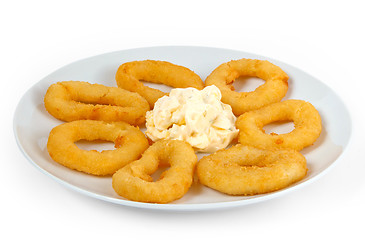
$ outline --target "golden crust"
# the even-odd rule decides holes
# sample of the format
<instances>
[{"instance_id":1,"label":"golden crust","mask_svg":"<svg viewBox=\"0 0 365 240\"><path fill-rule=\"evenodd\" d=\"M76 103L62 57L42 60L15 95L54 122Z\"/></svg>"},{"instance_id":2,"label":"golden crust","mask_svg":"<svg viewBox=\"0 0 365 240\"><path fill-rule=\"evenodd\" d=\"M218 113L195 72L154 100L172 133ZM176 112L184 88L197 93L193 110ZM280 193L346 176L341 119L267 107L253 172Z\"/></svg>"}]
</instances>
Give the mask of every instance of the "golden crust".
<instances>
[{"instance_id":1,"label":"golden crust","mask_svg":"<svg viewBox=\"0 0 365 240\"><path fill-rule=\"evenodd\" d=\"M221 150L208 156L204 157L198 162L197 169L197 174L200 182L204 185L221 192L231 195L250 195L267 193L284 188L300 180L305 176L307 171L306 160L299 152L292 150L265 150L238 144L226 150Z\"/></svg>"},{"instance_id":2,"label":"golden crust","mask_svg":"<svg viewBox=\"0 0 365 240\"><path fill-rule=\"evenodd\" d=\"M176 140L160 140L152 145L145 151L140 159L129 164L116 172L113 176L112 181L114 190L121 196L134 201L157 203L167 203L180 198L188 191L192 183L195 166L197 162L197 158L192 147L188 144L182 141ZM154 173L161 165L165 166L168 165L169 169L161 174L160 179L154 182L150 175Z\"/></svg>"},{"instance_id":3,"label":"golden crust","mask_svg":"<svg viewBox=\"0 0 365 240\"><path fill-rule=\"evenodd\" d=\"M241 59L239 60L234 60L220 65L206 78L205 83L206 86L215 85L221 90L222 96L222 102L231 105L234 114L238 116L248 111L254 110L273 103L278 102L284 97L288 89L288 75L279 67L267 61L252 59ZM257 77L265 80L265 83L252 92L235 92L232 83L240 76L246 76Z\"/></svg>"},{"instance_id":4,"label":"golden crust","mask_svg":"<svg viewBox=\"0 0 365 240\"><path fill-rule=\"evenodd\" d=\"M142 132L137 128L123 122L116 122L110 123L92 120L78 120L57 126L51 130L48 140L47 147L49 154L53 160L71 169L95 175L111 175L128 163L139 158L141 155L149 146L148 141ZM94 150L89 151L78 148L74 143L82 139L87 141L100 140L110 141L115 143L116 150L105 150L101 152Z\"/></svg>"},{"instance_id":5,"label":"golden crust","mask_svg":"<svg viewBox=\"0 0 365 240\"><path fill-rule=\"evenodd\" d=\"M147 101L142 97L136 93L115 87L109 87L98 84L91 84L86 82L72 81L66 81L53 84L49 87L44 98L45 107L50 114L56 118L68 122L76 120L83 120L88 119L105 121L109 122L114 121L123 121L133 125L139 125L145 123L145 115L149 108Z\"/></svg>"},{"instance_id":6,"label":"golden crust","mask_svg":"<svg viewBox=\"0 0 365 240\"><path fill-rule=\"evenodd\" d=\"M314 143L320 135L322 129L321 118L317 110L308 102L301 100L286 100L286 101L275 103L257 110L245 113L236 120L236 126L239 130L239 142L245 145L249 145L261 148L270 149L281 148L291 148L299 151L304 148ZM284 134L266 134L263 129L264 126L275 121L293 121L295 128L292 132Z\"/></svg>"},{"instance_id":7,"label":"golden crust","mask_svg":"<svg viewBox=\"0 0 365 240\"><path fill-rule=\"evenodd\" d=\"M150 105L151 110L153 107L155 102L160 98L167 94L162 91L145 86L140 80L155 83L159 83L178 88L194 87L200 90L204 88L204 84L200 77L188 68L170 63L165 61L147 60L142 61L135 61L122 64L118 69L116 75L116 79L117 85L121 88L138 93L146 99Z\"/></svg>"}]
</instances>

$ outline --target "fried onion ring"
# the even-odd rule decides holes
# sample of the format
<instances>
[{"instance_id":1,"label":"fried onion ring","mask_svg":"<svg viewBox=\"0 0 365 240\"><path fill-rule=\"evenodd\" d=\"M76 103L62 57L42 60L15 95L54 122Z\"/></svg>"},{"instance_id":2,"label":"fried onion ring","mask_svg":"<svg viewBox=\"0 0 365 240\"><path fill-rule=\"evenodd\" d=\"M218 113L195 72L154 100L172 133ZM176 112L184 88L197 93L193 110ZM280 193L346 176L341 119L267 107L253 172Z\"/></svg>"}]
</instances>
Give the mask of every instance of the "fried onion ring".
<instances>
[{"instance_id":1,"label":"fried onion ring","mask_svg":"<svg viewBox=\"0 0 365 240\"><path fill-rule=\"evenodd\" d=\"M250 195L267 193L284 188L302 179L306 174L307 170L305 157L297 151L289 149L285 150L264 150L250 146L246 146L238 144L226 150L221 150L208 156L204 157L198 162L197 169L197 173L199 180L202 184L219 191L231 195Z\"/></svg>"},{"instance_id":2,"label":"fried onion ring","mask_svg":"<svg viewBox=\"0 0 365 240\"><path fill-rule=\"evenodd\" d=\"M56 118L63 121L85 120L86 119L108 121L106 122L117 121L123 121L133 125L139 125L145 123L145 113L149 110L149 106L145 99L136 93L115 87L109 87L98 84L91 84L86 82L72 81L65 81L53 84L49 87L44 98L45 107L50 114Z\"/></svg>"},{"instance_id":3,"label":"fried onion ring","mask_svg":"<svg viewBox=\"0 0 365 240\"><path fill-rule=\"evenodd\" d=\"M101 121L89 120L80 120L62 124L52 129L49 136L47 147L49 154L53 160L68 168L95 175L111 175L130 162L138 159L145 150L149 147L148 141L144 135L139 129L124 122L117 122L109 123ZM95 150L88 151L78 148L75 143L83 139L88 141L99 140L111 141L115 143L115 150L106 150L99 152Z\"/></svg>"},{"instance_id":4,"label":"fried onion ring","mask_svg":"<svg viewBox=\"0 0 365 240\"><path fill-rule=\"evenodd\" d=\"M286 100L286 101L275 103L257 110L245 113L236 120L236 127L240 130L239 135L239 142L245 145L249 145L265 149L270 148L290 148L299 151L315 142L320 135L322 128L320 115L313 105L308 102L301 100ZM294 130L285 134L266 134L263 128L267 124L280 121L294 121Z\"/></svg>"},{"instance_id":5,"label":"fried onion ring","mask_svg":"<svg viewBox=\"0 0 365 240\"><path fill-rule=\"evenodd\" d=\"M288 75L279 67L267 61L252 59L241 59L239 60L234 60L220 65L206 78L205 83L207 85L216 85L221 90L222 96L222 102L231 105L234 114L238 116L245 112L260 108L267 105L280 101L285 95L288 89ZM239 76L246 76L257 77L264 80L266 82L251 92L235 92L232 84Z\"/></svg>"},{"instance_id":6,"label":"fried onion ring","mask_svg":"<svg viewBox=\"0 0 365 240\"><path fill-rule=\"evenodd\" d=\"M152 110L154 104L158 99L167 94L159 90L145 86L140 80L155 83L159 83L178 88L194 87L200 90L204 88L204 84L200 77L188 68L170 63L165 61L147 60L142 61L135 61L122 64L118 69L116 75L116 82L119 87L133 92L137 92L147 100Z\"/></svg>"},{"instance_id":7,"label":"fried onion ring","mask_svg":"<svg viewBox=\"0 0 365 240\"><path fill-rule=\"evenodd\" d=\"M194 169L197 162L197 158L192 147L188 144L179 140L160 140L147 149L139 160L132 162L116 172L112 178L112 184L115 191L121 196L134 201L156 203L167 203L180 198L187 192L191 185L193 180ZM169 169L162 173L159 180L154 182L150 175L156 171L159 166L165 166L169 164Z\"/></svg>"}]
</instances>

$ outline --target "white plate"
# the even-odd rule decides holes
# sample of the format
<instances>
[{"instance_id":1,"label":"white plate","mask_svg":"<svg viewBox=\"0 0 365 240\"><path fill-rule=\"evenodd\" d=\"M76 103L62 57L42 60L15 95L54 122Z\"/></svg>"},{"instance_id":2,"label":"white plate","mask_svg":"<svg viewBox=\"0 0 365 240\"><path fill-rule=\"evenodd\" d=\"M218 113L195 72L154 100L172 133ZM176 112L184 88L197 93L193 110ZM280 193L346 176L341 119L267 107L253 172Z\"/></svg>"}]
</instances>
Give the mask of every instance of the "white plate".
<instances>
[{"instance_id":1,"label":"white plate","mask_svg":"<svg viewBox=\"0 0 365 240\"><path fill-rule=\"evenodd\" d=\"M122 205L143 208L166 210L201 210L240 206L270 199L299 188L313 181L324 174L340 157L349 143L351 132L351 120L346 107L339 97L327 86L318 80L304 72L290 65L271 59L253 54L232 50L202 47L169 46L134 49L109 53L81 60L66 66L52 73L37 83L25 93L18 105L14 117L14 132L19 147L27 159L42 172L68 187L89 196ZM48 154L46 147L49 131L61 122L48 114L44 107L43 98L47 89L51 84L59 81L74 80L103 84L109 86L116 86L114 75L119 65L129 61L151 59L169 61L189 68L205 79L213 69L223 62L242 58L265 59L281 67L289 76L289 91L284 99L301 99L311 102L318 110L322 117L323 125L323 131L320 137L313 146L306 148L302 152L307 159L309 172L306 177L299 182L287 188L267 194L246 197L242 196L228 196L198 184L194 184L184 197L170 204L152 204L129 201L117 195L114 191L111 184L111 177L96 177L71 170L60 165L53 161ZM96 145L81 143L78 145L84 148L111 148L108 143ZM292 126L287 124L283 129L277 128L278 131L289 131ZM236 81L235 86L242 90L241 81Z\"/></svg>"}]
</instances>

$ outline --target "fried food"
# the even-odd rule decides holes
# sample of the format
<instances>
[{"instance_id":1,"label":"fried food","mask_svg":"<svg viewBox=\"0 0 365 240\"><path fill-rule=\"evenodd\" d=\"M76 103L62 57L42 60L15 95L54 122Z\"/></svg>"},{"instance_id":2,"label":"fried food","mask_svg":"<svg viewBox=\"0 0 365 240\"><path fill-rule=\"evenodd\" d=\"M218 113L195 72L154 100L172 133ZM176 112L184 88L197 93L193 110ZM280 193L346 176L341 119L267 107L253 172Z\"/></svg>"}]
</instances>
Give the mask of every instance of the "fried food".
<instances>
[{"instance_id":1,"label":"fried food","mask_svg":"<svg viewBox=\"0 0 365 240\"><path fill-rule=\"evenodd\" d=\"M128 62L120 65L115 77L118 88L75 81L58 82L50 86L44 98L45 107L50 114L58 119L69 122L56 127L50 132L47 147L50 157L56 162L71 169L98 176L112 175L112 186L116 193L122 197L134 201L150 203L169 203L183 197L192 185L195 169L200 183L208 187L229 195L249 195L262 194L283 189L303 179L307 172L306 158L298 151L314 143L321 133L321 118L318 112L310 103L300 100L289 100L280 102L288 90L288 75L279 67L267 61L252 59L239 59L221 64L207 77L205 85L199 76L188 68L163 61L149 60ZM256 77L263 79L265 83L252 92L236 92L232 84L239 76ZM266 134L263 128L267 124L279 121L293 121L296 127L292 132L285 134ZM116 149L100 151L80 149L75 143L80 140L92 141L99 140L114 142ZM145 86L142 81L167 85L176 88L168 93ZM217 150L227 146L237 135L239 129L239 144L227 149ZM216 153L203 157L199 162L194 150ZM146 134L149 139L136 126L146 123ZM158 170L163 171L159 178L155 181Z\"/></svg>"},{"instance_id":2,"label":"fried food","mask_svg":"<svg viewBox=\"0 0 365 240\"><path fill-rule=\"evenodd\" d=\"M147 149L139 160L132 162L116 172L112 178L112 184L115 191L121 196L134 201L156 203L167 203L180 198L187 192L191 185L193 180L194 169L197 162L197 158L192 147L188 144L182 141L176 140L160 140ZM151 176L160 166L165 166L169 166L168 170L162 173L159 179L154 182Z\"/></svg>"},{"instance_id":3,"label":"fried food","mask_svg":"<svg viewBox=\"0 0 365 240\"><path fill-rule=\"evenodd\" d=\"M62 124L57 126L51 130L48 140L47 147L49 154L53 160L68 168L95 175L111 175L130 162L138 159L141 155L149 146L148 141L144 135L139 129L124 122L117 122L109 123L101 121L89 120L80 120ZM78 148L75 143L82 139L87 141L102 140L114 142L116 150L106 150L99 152L95 150L88 151Z\"/></svg>"},{"instance_id":4,"label":"fried food","mask_svg":"<svg viewBox=\"0 0 365 240\"><path fill-rule=\"evenodd\" d=\"M238 60L234 60L220 65L206 78L205 83L207 86L212 85L216 85L221 90L222 96L222 102L231 105L234 114L238 116L248 111L254 110L273 103L278 102L285 96L288 89L288 75L279 67L267 61L252 59L242 59ZM266 81L265 83L251 92L238 92L234 91L233 82L240 76L258 77Z\"/></svg>"},{"instance_id":5,"label":"fried food","mask_svg":"<svg viewBox=\"0 0 365 240\"><path fill-rule=\"evenodd\" d=\"M231 195L250 195L267 193L284 188L302 179L306 174L307 170L305 157L297 151L289 149L285 150L266 150L244 145L238 144L226 150L220 150L208 156L203 157L197 164L197 174L200 182L204 185L221 192Z\"/></svg>"},{"instance_id":6,"label":"fried food","mask_svg":"<svg viewBox=\"0 0 365 240\"><path fill-rule=\"evenodd\" d=\"M117 121L123 121L133 125L139 125L145 123L145 115L149 108L147 101L142 97L136 93L132 92L116 87L109 87L98 84L91 84L86 82L72 81L66 81L53 84L49 87L44 98L45 107L50 114L56 118L63 121L85 120L86 119L108 121L106 122Z\"/></svg>"},{"instance_id":7,"label":"fried food","mask_svg":"<svg viewBox=\"0 0 365 240\"><path fill-rule=\"evenodd\" d=\"M142 61L135 61L122 64L118 69L116 75L116 82L119 87L133 92L137 92L147 100L152 110L154 105L154 104L158 99L167 94L159 90L145 86L140 80L155 83L159 83L178 88L194 87L200 90L204 88L204 84L200 77L188 68L170 63L165 61L147 60Z\"/></svg>"},{"instance_id":8,"label":"fried food","mask_svg":"<svg viewBox=\"0 0 365 240\"><path fill-rule=\"evenodd\" d=\"M301 100L286 100L286 101L275 103L257 110L245 113L238 118L236 122L236 126L239 130L239 141L241 144L253 146L266 149L277 149L290 148L299 151L315 142L320 135L322 129L321 118L318 112L313 105L308 102ZM280 121L294 121L295 130L285 134L266 134L263 128L265 125Z\"/></svg>"}]
</instances>

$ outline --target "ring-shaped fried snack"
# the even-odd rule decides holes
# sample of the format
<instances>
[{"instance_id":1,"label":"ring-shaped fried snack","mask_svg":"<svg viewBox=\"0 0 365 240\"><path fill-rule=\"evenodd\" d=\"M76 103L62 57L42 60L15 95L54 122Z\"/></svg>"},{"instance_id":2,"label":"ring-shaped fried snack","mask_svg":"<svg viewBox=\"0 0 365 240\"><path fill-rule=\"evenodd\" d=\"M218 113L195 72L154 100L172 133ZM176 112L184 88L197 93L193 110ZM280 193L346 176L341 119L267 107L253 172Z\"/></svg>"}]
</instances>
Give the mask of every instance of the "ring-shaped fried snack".
<instances>
[{"instance_id":1,"label":"ring-shaped fried snack","mask_svg":"<svg viewBox=\"0 0 365 240\"><path fill-rule=\"evenodd\" d=\"M149 110L149 106L145 99L136 93L115 87L109 87L98 84L91 84L86 82L72 81L65 81L53 84L49 87L44 98L44 101L46 109L51 115L60 120L70 122L70 121L91 119L89 120L98 120L110 122L115 121L123 121L133 125L139 125L145 123L145 113Z\"/></svg>"},{"instance_id":2,"label":"ring-shaped fried snack","mask_svg":"<svg viewBox=\"0 0 365 240\"><path fill-rule=\"evenodd\" d=\"M263 108L245 113L236 119L236 126L239 130L239 141L241 144L253 146L266 149L277 148L290 148L299 151L315 142L320 135L322 129L321 118L318 112L313 105L308 102L301 100L288 100L281 102L272 104ZM267 124L281 121L294 121L294 130L288 133L282 134L266 134L263 128Z\"/></svg>"},{"instance_id":3,"label":"ring-shaped fried snack","mask_svg":"<svg viewBox=\"0 0 365 240\"><path fill-rule=\"evenodd\" d=\"M260 108L269 104L281 101L281 100L285 95L288 89L288 75L279 67L265 60L247 59L241 59L239 60L234 60L220 65L206 78L205 82L206 86L211 85L216 85L221 90L222 96L222 102L231 105L234 114L238 116L245 112ZM261 85L253 91L249 92L238 92L234 91L233 83L239 76L257 77L265 81L265 83Z\"/></svg>"},{"instance_id":4,"label":"ring-shaped fried snack","mask_svg":"<svg viewBox=\"0 0 365 240\"><path fill-rule=\"evenodd\" d=\"M220 150L213 154L204 157L197 163L197 174L200 182L204 185L221 192L231 195L251 195L267 193L284 188L302 179L306 174L307 170L305 157L297 151L291 149L279 150L266 150L238 144L226 150Z\"/></svg>"},{"instance_id":5,"label":"ring-shaped fried snack","mask_svg":"<svg viewBox=\"0 0 365 240\"><path fill-rule=\"evenodd\" d=\"M51 130L48 140L47 147L49 154L53 160L68 168L95 175L111 175L130 162L138 159L141 155L149 146L147 139L139 129L124 122L115 122L109 123L101 121L89 120L79 120L62 124L57 126ZM100 152L95 150L82 150L74 143L80 140L88 140L86 141L102 140L114 142L116 150L105 150Z\"/></svg>"},{"instance_id":6,"label":"ring-shaped fried snack","mask_svg":"<svg viewBox=\"0 0 365 240\"><path fill-rule=\"evenodd\" d=\"M181 198L188 190L192 184L195 166L197 162L197 157L192 147L188 144L179 140L161 140L156 142L145 151L139 160L132 162L116 172L112 178L112 185L117 194L130 200L142 202L159 203L167 203ZM151 176L160 166L166 166L170 166L167 170L163 172L158 180L154 182Z\"/></svg>"},{"instance_id":7,"label":"ring-shaped fried snack","mask_svg":"<svg viewBox=\"0 0 365 240\"><path fill-rule=\"evenodd\" d=\"M164 84L170 86L177 88L182 88L193 87L200 90L204 88L204 84L200 77L188 68L170 63L171 62L152 60L146 60L142 61L133 61L122 64L118 69L116 75L116 82L119 87L133 92L137 92L147 100L150 105L150 108L153 109L154 104L158 99L167 94L159 90L144 85L140 80L147 81L147 82Z\"/></svg>"}]
</instances>

